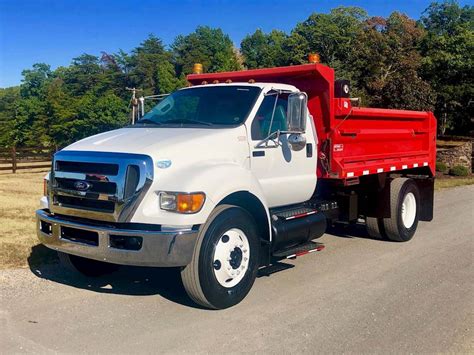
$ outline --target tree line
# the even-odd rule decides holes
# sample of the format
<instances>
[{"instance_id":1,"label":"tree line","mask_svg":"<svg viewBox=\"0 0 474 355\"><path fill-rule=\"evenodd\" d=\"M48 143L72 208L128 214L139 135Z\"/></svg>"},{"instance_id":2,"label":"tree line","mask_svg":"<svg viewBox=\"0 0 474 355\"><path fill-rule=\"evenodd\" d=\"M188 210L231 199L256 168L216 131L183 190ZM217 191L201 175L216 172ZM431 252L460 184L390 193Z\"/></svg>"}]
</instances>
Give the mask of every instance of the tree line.
<instances>
[{"instance_id":1,"label":"tree line","mask_svg":"<svg viewBox=\"0 0 474 355\"><path fill-rule=\"evenodd\" d=\"M243 38L239 48L235 48L229 36L220 29L201 26L188 35L179 35L170 46L165 46L161 39L152 34L130 52L121 50L116 53L83 54L73 59L70 65L52 70L48 64L38 63L22 72L22 83L18 86L0 89L0 147L29 146L62 147L78 139L100 132L128 125L130 118L130 94L125 87L140 87L144 95L168 93L186 85L185 76L191 72L194 63L202 63L205 72L215 72L292 65L306 63L308 54L314 52L319 54L323 63L335 68L337 77L351 80L354 96L360 97L366 106L422 110L434 110L438 119L439 133L446 134L468 135L472 125L473 94L474 6L461 6L455 1L433 2L417 21L398 11L387 17L369 17L364 9L356 7L338 7L327 13L313 13L304 21L299 23L288 33L278 30L265 33L259 29Z\"/></svg>"}]
</instances>

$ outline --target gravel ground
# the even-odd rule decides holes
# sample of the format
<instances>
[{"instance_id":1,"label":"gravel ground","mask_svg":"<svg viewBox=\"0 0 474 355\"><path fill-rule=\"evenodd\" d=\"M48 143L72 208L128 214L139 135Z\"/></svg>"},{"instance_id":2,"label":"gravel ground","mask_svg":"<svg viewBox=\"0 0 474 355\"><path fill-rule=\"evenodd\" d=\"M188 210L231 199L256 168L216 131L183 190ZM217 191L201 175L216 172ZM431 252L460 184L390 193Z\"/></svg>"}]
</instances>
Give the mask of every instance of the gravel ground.
<instances>
[{"instance_id":1,"label":"gravel ground","mask_svg":"<svg viewBox=\"0 0 474 355\"><path fill-rule=\"evenodd\" d=\"M289 269L257 280L249 296L238 306L222 311L208 311L195 306L185 295L177 270L124 267L112 275L96 279L90 279L69 274L52 265L0 271L0 353L28 352L41 353L67 352L72 353L230 352L315 353L474 353L474 185L436 192L435 221L421 224L414 239L407 243L393 243L367 239L362 229L335 229L321 238L327 248L323 251L287 262Z\"/></svg>"}]
</instances>

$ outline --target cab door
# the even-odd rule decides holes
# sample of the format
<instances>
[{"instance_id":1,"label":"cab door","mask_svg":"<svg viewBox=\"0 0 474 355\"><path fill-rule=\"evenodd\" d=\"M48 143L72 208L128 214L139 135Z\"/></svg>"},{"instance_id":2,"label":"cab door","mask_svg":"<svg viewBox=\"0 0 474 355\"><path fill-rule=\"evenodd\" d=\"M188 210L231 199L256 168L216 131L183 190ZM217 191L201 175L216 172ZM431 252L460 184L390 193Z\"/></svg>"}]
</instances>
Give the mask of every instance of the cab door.
<instances>
[{"instance_id":1,"label":"cab door","mask_svg":"<svg viewBox=\"0 0 474 355\"><path fill-rule=\"evenodd\" d=\"M266 144L257 145L270 134L277 131L286 131L288 125L287 120L288 92L269 91L266 94L250 124L249 135L251 170L258 180L265 194L269 207L282 206L307 201L312 195L316 186L316 168L317 160L315 134L309 114L307 118L306 131L303 135L306 139L306 147L298 151L293 150L288 142L288 134L281 134L279 139L271 140Z\"/></svg>"}]
</instances>

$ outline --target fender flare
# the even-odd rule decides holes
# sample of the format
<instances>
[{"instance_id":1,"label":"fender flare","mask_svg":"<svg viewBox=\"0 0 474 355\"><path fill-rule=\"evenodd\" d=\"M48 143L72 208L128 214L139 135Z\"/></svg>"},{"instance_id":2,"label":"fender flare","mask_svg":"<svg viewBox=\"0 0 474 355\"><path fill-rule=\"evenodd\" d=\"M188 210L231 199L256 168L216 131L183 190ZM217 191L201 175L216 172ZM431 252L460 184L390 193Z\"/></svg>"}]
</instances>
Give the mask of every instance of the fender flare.
<instances>
[{"instance_id":1,"label":"fender flare","mask_svg":"<svg viewBox=\"0 0 474 355\"><path fill-rule=\"evenodd\" d=\"M210 215L215 208L229 197L238 193L245 193L259 201L265 212L268 234L267 238L271 241L271 217L266 199L260 184L251 171L235 163L227 162L225 163L218 162L211 164L200 165L198 170L196 167L189 167L180 173L190 176L184 185L185 191L201 191L205 192L208 205L206 209L206 214ZM192 169L192 173L187 169Z\"/></svg>"}]
</instances>

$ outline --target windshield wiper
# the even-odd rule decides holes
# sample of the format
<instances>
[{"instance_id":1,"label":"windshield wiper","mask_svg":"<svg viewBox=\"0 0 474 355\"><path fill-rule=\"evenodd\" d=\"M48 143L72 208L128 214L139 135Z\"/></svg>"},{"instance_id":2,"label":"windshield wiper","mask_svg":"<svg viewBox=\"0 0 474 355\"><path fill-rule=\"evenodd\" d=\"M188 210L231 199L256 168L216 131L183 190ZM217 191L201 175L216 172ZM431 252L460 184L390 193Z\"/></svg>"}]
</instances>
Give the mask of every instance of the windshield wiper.
<instances>
[{"instance_id":1,"label":"windshield wiper","mask_svg":"<svg viewBox=\"0 0 474 355\"><path fill-rule=\"evenodd\" d=\"M162 125L162 123L160 122L158 122L148 118L144 118L139 120L135 123L138 124L149 124L158 125Z\"/></svg>"},{"instance_id":2,"label":"windshield wiper","mask_svg":"<svg viewBox=\"0 0 474 355\"><path fill-rule=\"evenodd\" d=\"M190 119L186 119L184 118L182 119L172 119L161 122L162 124L171 123L183 123L198 124L210 126L214 125L213 124L208 122Z\"/></svg>"}]
</instances>

